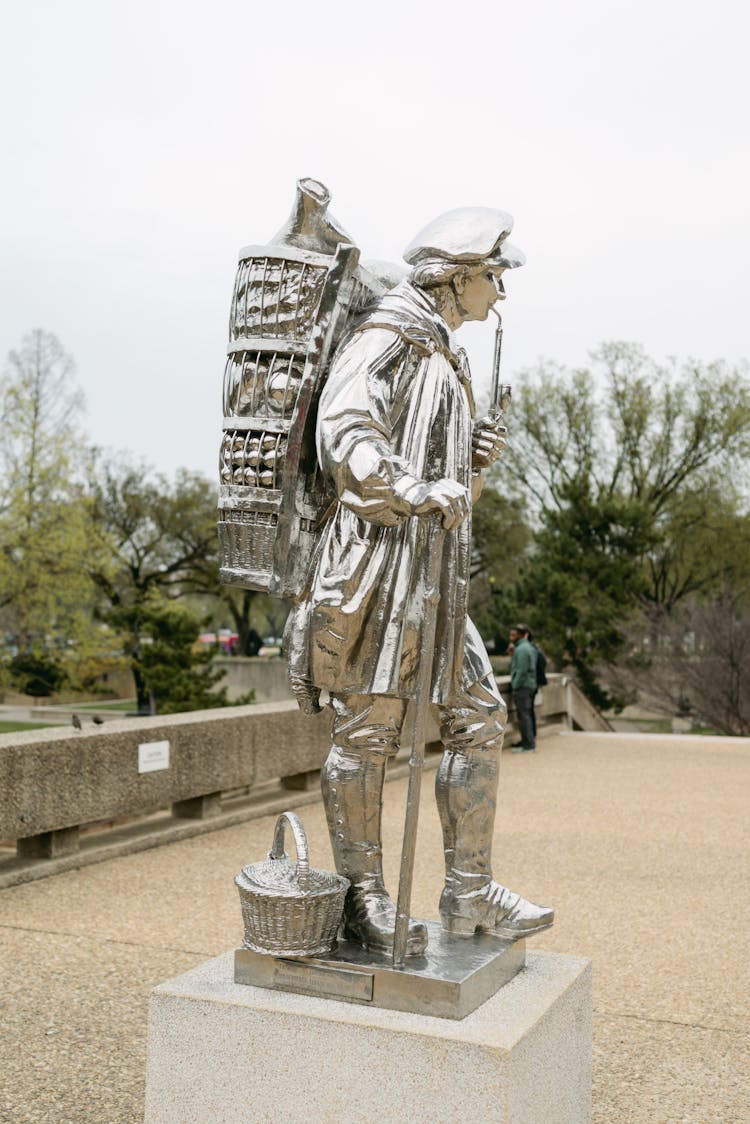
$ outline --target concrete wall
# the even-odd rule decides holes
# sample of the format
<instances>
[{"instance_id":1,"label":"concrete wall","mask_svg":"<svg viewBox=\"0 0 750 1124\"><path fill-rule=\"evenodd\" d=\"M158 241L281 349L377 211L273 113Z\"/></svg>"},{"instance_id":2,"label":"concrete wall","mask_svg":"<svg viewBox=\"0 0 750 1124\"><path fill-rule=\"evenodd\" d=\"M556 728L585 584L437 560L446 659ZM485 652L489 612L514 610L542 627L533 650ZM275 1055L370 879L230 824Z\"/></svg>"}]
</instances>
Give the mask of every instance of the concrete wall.
<instances>
[{"instance_id":1,"label":"concrete wall","mask_svg":"<svg viewBox=\"0 0 750 1124\"><path fill-rule=\"evenodd\" d=\"M319 768L329 745L329 712L310 718L303 716L293 701L248 707L226 708L160 717L124 719L80 731L55 729L0 735L0 839L12 840L127 814L146 814L166 805ZM168 740L170 768L142 773L138 771L138 745Z\"/></svg>"},{"instance_id":2,"label":"concrete wall","mask_svg":"<svg viewBox=\"0 0 750 1124\"><path fill-rule=\"evenodd\" d=\"M168 807L177 820L204 819L222 814L221 795L241 789L264 794L262 787L277 779L285 790L305 790L310 774L319 769L329 749L331 713L328 708L314 718L302 715L293 700L172 715L112 720L99 727L85 721L84 729L55 728L0 735L0 841L16 842L19 860L57 859L78 852L80 827L123 817L141 817ZM567 678L556 675L536 699L539 723L563 722L587 729L607 728L606 724ZM169 763L152 771L140 771L139 750L153 751L156 743L168 744ZM438 741L437 725L432 714L425 729L428 743ZM412 726L407 715L403 748L408 746ZM500 688L507 696L507 678L499 679Z\"/></svg>"},{"instance_id":3,"label":"concrete wall","mask_svg":"<svg viewBox=\"0 0 750 1124\"><path fill-rule=\"evenodd\" d=\"M286 660L280 657L259 658L255 657L233 657L221 656L215 658L213 662L214 668L223 672L223 679L218 683L218 687L226 687L229 701L233 702L249 691L254 691L254 702L263 703L291 700L293 696L288 685L286 666Z\"/></svg>"}]
</instances>

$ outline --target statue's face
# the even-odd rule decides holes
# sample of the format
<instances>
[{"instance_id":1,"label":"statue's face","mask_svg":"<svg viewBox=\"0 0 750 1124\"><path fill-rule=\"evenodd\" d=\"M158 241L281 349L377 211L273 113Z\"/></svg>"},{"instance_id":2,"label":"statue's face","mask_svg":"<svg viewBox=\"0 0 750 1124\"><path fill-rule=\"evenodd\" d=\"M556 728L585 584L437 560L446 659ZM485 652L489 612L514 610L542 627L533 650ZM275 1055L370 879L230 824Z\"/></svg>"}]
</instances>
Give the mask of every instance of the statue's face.
<instances>
[{"instance_id":1,"label":"statue's face","mask_svg":"<svg viewBox=\"0 0 750 1124\"><path fill-rule=\"evenodd\" d=\"M469 276L456 278L454 286L458 308L463 320L485 320L491 308L498 300L505 299L505 292L501 276L502 271L489 269Z\"/></svg>"}]
</instances>

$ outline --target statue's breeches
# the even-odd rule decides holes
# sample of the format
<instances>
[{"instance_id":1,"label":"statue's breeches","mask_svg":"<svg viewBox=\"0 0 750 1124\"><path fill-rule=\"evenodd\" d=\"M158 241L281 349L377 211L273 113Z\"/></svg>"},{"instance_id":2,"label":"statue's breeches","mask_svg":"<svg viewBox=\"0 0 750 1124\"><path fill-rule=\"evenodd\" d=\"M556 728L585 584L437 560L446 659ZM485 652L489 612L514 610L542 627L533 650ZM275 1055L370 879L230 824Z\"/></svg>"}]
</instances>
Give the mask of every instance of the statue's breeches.
<instances>
[{"instance_id":1,"label":"statue's breeches","mask_svg":"<svg viewBox=\"0 0 750 1124\"><path fill-rule=\"evenodd\" d=\"M441 739L446 749L467 753L479 750L501 750L508 709L499 693L493 677L488 676L474 684L467 690L461 691L450 705L439 707Z\"/></svg>"},{"instance_id":2,"label":"statue's breeches","mask_svg":"<svg viewBox=\"0 0 750 1124\"><path fill-rule=\"evenodd\" d=\"M376 754L391 758L397 753L400 745L401 732L407 704L405 700L396 697L360 694L331 695L334 717L332 735L333 744L348 755L361 755Z\"/></svg>"},{"instance_id":3,"label":"statue's breeches","mask_svg":"<svg viewBox=\"0 0 750 1124\"><path fill-rule=\"evenodd\" d=\"M398 752L407 704L406 700L392 696L357 694L333 694L331 699L334 712L332 739L334 745L348 754L393 756ZM446 748L465 753L484 750L497 750L501 747L507 713L505 705L492 679L488 677L466 690L460 691L450 703L438 706L441 739Z\"/></svg>"}]
</instances>

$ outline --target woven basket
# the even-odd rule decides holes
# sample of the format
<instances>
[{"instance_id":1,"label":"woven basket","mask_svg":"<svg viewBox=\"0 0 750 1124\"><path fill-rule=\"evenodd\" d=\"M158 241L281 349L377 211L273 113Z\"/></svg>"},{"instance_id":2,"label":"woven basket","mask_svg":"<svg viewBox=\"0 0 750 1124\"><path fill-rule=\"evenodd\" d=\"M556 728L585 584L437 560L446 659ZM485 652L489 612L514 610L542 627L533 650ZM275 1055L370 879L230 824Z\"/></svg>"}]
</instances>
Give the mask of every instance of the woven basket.
<instances>
[{"instance_id":1,"label":"woven basket","mask_svg":"<svg viewBox=\"0 0 750 1124\"><path fill-rule=\"evenodd\" d=\"M245 866L235 879L239 892L244 924L244 947L260 953L281 956L309 956L326 954L334 948L343 912L344 899L349 886L348 879L333 873L309 868L307 839L299 818L293 812L285 812L278 818L272 848L266 860ZM292 862L284 851L284 836L286 823L290 826L295 840L298 861Z\"/></svg>"}]
</instances>

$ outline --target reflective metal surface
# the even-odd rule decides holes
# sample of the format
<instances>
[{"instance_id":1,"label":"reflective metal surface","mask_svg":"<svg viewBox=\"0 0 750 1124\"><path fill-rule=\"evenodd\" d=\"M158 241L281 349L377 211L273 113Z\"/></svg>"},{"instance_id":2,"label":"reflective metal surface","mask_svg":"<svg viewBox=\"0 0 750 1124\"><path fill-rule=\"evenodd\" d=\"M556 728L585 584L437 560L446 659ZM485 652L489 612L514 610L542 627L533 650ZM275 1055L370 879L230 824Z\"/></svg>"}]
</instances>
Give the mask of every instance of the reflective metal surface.
<instances>
[{"instance_id":1,"label":"reflective metal surface","mask_svg":"<svg viewBox=\"0 0 750 1124\"><path fill-rule=\"evenodd\" d=\"M425 725L430 702L430 686L434 655L434 644L439 598L441 552L437 548L445 533L440 517L433 516L430 521L430 536L432 544L431 568L424 601L425 627L415 694L414 715L405 819L400 868L395 930L393 944L393 965L398 968L403 967L409 950L409 927L422 776L425 756Z\"/></svg>"},{"instance_id":2,"label":"reflective metal surface","mask_svg":"<svg viewBox=\"0 0 750 1124\"><path fill-rule=\"evenodd\" d=\"M358 266L359 252L328 210L329 193L323 185L309 178L298 182L296 198L290 218L269 244L242 248L232 297L223 393L224 432L220 446L219 530L222 582L290 597L300 592L316 541L318 525L333 498L317 470L314 443L315 404L334 348L350 321L388 286Z\"/></svg>"},{"instance_id":3,"label":"reflective metal surface","mask_svg":"<svg viewBox=\"0 0 750 1124\"><path fill-rule=\"evenodd\" d=\"M426 922L429 941L425 956L410 958L403 969L394 969L387 954L366 953L354 943L342 942L331 956L301 960L263 957L245 949L236 949L234 979L239 983L444 1018L462 1019L507 983L525 966L526 941L504 941L496 938L478 936L468 941L447 934L437 922Z\"/></svg>"},{"instance_id":4,"label":"reflective metal surface","mask_svg":"<svg viewBox=\"0 0 750 1124\"><path fill-rule=\"evenodd\" d=\"M438 706L445 753L436 783L446 859L446 883L439 907L444 927L460 938L487 931L493 940L523 937L551 925L554 913L527 902L493 880L490 858L498 764L506 714L483 643L467 615L472 504L480 494L485 471L503 451L509 389L500 383L501 324L497 338L492 415L476 420L468 359L453 334L466 321L484 320L504 294L503 273L524 263L523 253L507 242L513 218L490 208L458 208L429 223L405 250L411 273L390 288L372 278L357 291L375 298L358 319L350 314L359 304L348 292L357 282L351 240L327 215L328 192L313 181L300 181L297 205L278 238L288 249L260 254L244 250L233 303L233 332L255 338L283 323L285 369L258 354L245 359L240 379L228 378L225 404L238 418L226 432L222 465L231 494L223 497L235 522L252 524L252 531L224 533L229 580L248 581L253 552L266 550L267 590L297 594L285 635L291 683L303 711L318 710L320 689L330 691L334 715L331 753L322 772L322 786L336 867L352 883L345 904L345 934L372 956L386 956L393 943L397 912L382 880L381 809L386 761L398 748L407 700L419 697L419 707ZM426 950L426 926L407 919L418 801L411 799L402 860L401 947L410 964ZM300 260L323 272L308 275L307 288L316 295L309 310L299 276L289 298L283 289L284 271ZM417 744L410 785L418 793L420 761ZM311 428L314 416L317 465L312 457Z\"/></svg>"},{"instance_id":5,"label":"reflective metal surface","mask_svg":"<svg viewBox=\"0 0 750 1124\"><path fill-rule=\"evenodd\" d=\"M506 437L501 412L510 395L499 381L499 345L496 354L494 416L474 421L470 370L452 331L469 319L484 319L504 291L497 281L503 270L521 262L519 251L504 257L503 245L513 221L502 212L462 208L429 225L407 250L413 273L383 296L343 340L334 357L318 407L317 440L319 462L338 499L315 554L304 592L290 617L286 642L293 681L331 691L334 709L333 746L321 779L337 869L353 883L345 904L346 935L372 953L388 948L397 916L382 877L380 822L384 765L398 745L407 699L417 696L420 674L428 673L425 699L439 706L445 755L436 784L446 857L446 885L441 901L442 924L460 937L482 931L513 939L551 925L553 912L535 906L493 881L490 860L498 763L505 713L483 644L467 616L471 504L485 471L501 452ZM414 957L424 948L425 930L413 921L402 936L402 953ZM407 817L402 873L410 884L416 823ZM439 535L428 523L433 514L443 522ZM432 595L431 573L436 573L437 605Z\"/></svg>"},{"instance_id":6,"label":"reflective metal surface","mask_svg":"<svg viewBox=\"0 0 750 1124\"><path fill-rule=\"evenodd\" d=\"M408 699L415 693L419 655L423 647L424 603L433 551L440 550L440 589L430 693L433 702L447 701L458 682L469 684L492 670L478 635L466 626L470 552L471 409L467 391L468 369L444 320L439 316L429 295L406 280L387 293L337 351L318 406L317 443L322 472L340 497L318 545L305 590L290 620L285 644L292 674L337 693L368 693ZM450 531L438 544L431 541L424 517L438 513Z\"/></svg>"},{"instance_id":7,"label":"reflective metal surface","mask_svg":"<svg viewBox=\"0 0 750 1124\"><path fill-rule=\"evenodd\" d=\"M412 240L404 251L404 259L411 265L426 258L437 257L449 262L468 263L495 261L514 267L525 263L525 254L506 241L513 228L514 222L512 215L498 209L481 207L461 207L445 213L428 223Z\"/></svg>"},{"instance_id":8,"label":"reflective metal surface","mask_svg":"<svg viewBox=\"0 0 750 1124\"><path fill-rule=\"evenodd\" d=\"M306 834L300 820L294 812L286 811L278 817L272 847L265 860L245 866L235 879L240 898L244 927L243 946L263 955L288 956L308 956L328 953L335 945L342 917L344 899L349 887L349 881L342 876L310 867ZM286 825L291 828L297 853L296 862L289 859L284 848Z\"/></svg>"}]
</instances>

